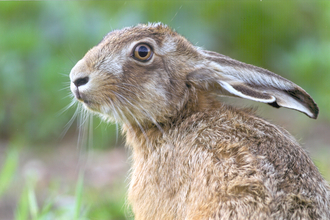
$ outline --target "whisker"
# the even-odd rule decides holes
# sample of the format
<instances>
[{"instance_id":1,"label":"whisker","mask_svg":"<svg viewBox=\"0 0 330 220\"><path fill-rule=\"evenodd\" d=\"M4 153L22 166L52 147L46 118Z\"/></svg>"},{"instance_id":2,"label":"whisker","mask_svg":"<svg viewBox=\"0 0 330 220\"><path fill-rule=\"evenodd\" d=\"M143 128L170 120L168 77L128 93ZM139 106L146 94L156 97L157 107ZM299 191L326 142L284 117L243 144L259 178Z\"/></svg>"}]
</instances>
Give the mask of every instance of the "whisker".
<instances>
[{"instance_id":1,"label":"whisker","mask_svg":"<svg viewBox=\"0 0 330 220\"><path fill-rule=\"evenodd\" d=\"M115 123L117 123L119 121L118 118L118 117L120 118L119 114L118 113L115 108L115 106L110 98L106 100L108 101L106 102L110 105L109 108L110 108L112 112L111 116L112 114L114 121L115 119Z\"/></svg>"},{"instance_id":2,"label":"whisker","mask_svg":"<svg viewBox=\"0 0 330 220\"><path fill-rule=\"evenodd\" d=\"M126 83L121 83L122 85L126 85L134 87L140 90L140 89L142 89L137 86L132 84Z\"/></svg>"},{"instance_id":3,"label":"whisker","mask_svg":"<svg viewBox=\"0 0 330 220\"><path fill-rule=\"evenodd\" d=\"M78 147L82 146L83 140L85 136L83 135L85 132L85 128L82 126L86 125L84 124L86 121L82 119L85 118L85 112L83 110L83 106L81 105L78 106L79 112L80 113L77 121L78 135Z\"/></svg>"},{"instance_id":4,"label":"whisker","mask_svg":"<svg viewBox=\"0 0 330 220\"><path fill-rule=\"evenodd\" d=\"M96 129L98 129L102 124L102 120L100 120L98 124L95 128Z\"/></svg>"},{"instance_id":5,"label":"whisker","mask_svg":"<svg viewBox=\"0 0 330 220\"><path fill-rule=\"evenodd\" d=\"M164 131L154 118L139 104L140 108L135 105L126 98L120 94L114 92L114 94L120 98L122 98L129 104L134 108L141 112L145 115L150 119L151 119L151 120L162 133L164 133ZM131 112L130 110L130 114L132 114ZM125 109L129 110L128 108Z\"/></svg>"},{"instance_id":6,"label":"whisker","mask_svg":"<svg viewBox=\"0 0 330 220\"><path fill-rule=\"evenodd\" d=\"M118 87L126 91L130 92L134 94L136 92L129 90L129 89L122 86L116 85Z\"/></svg>"},{"instance_id":7,"label":"whisker","mask_svg":"<svg viewBox=\"0 0 330 220\"><path fill-rule=\"evenodd\" d=\"M66 86L62 86L64 87L60 89L58 89L58 91L69 90L70 90L70 85Z\"/></svg>"},{"instance_id":8,"label":"whisker","mask_svg":"<svg viewBox=\"0 0 330 220\"><path fill-rule=\"evenodd\" d=\"M58 74L64 77L68 78L69 76L69 74L68 73L64 73L58 72ZM64 70L65 71L63 68L62 71Z\"/></svg>"},{"instance_id":9,"label":"whisker","mask_svg":"<svg viewBox=\"0 0 330 220\"><path fill-rule=\"evenodd\" d=\"M145 95L144 91L141 91L141 88L135 85L127 83L121 83L121 85L132 86L130 87L135 87L137 90L138 91L144 95ZM131 90L126 90L129 91ZM133 91L132 93L134 93Z\"/></svg>"},{"instance_id":10,"label":"whisker","mask_svg":"<svg viewBox=\"0 0 330 220\"><path fill-rule=\"evenodd\" d=\"M67 86L71 84L71 82L69 81L64 81L66 82L61 82L62 85L66 85Z\"/></svg>"},{"instance_id":11,"label":"whisker","mask_svg":"<svg viewBox=\"0 0 330 220\"><path fill-rule=\"evenodd\" d=\"M118 143L118 139L119 135L118 124L119 122L117 118L118 116L119 118L118 113L115 108L112 101L110 100L109 100L113 110L113 116L115 121L116 129L116 146Z\"/></svg>"},{"instance_id":12,"label":"whisker","mask_svg":"<svg viewBox=\"0 0 330 220\"><path fill-rule=\"evenodd\" d=\"M136 135L134 131L133 127L122 111L118 108L117 109L122 118L124 123L126 123L133 134Z\"/></svg>"},{"instance_id":13,"label":"whisker","mask_svg":"<svg viewBox=\"0 0 330 220\"><path fill-rule=\"evenodd\" d=\"M70 45L69 44L67 50L66 48L67 56L70 60L72 64L76 64L78 59L74 56L76 55L74 54Z\"/></svg>"},{"instance_id":14,"label":"whisker","mask_svg":"<svg viewBox=\"0 0 330 220\"><path fill-rule=\"evenodd\" d=\"M142 110L152 121L160 131L164 134L164 130L162 128L154 118L155 117L152 117L139 103L139 105Z\"/></svg>"},{"instance_id":15,"label":"whisker","mask_svg":"<svg viewBox=\"0 0 330 220\"><path fill-rule=\"evenodd\" d=\"M77 117L79 110L78 108L77 108L74 113L70 120L68 121L64 127L64 129L61 134L60 136L60 140L61 138L62 140L69 129L72 125L73 122ZM74 101L73 104L70 106L68 107L70 107L74 104L76 103Z\"/></svg>"},{"instance_id":16,"label":"whisker","mask_svg":"<svg viewBox=\"0 0 330 220\"><path fill-rule=\"evenodd\" d=\"M90 151L92 149L93 145L93 115L89 113L89 123L88 138L88 143L87 150ZM87 155L89 155L88 153Z\"/></svg>"},{"instance_id":17,"label":"whisker","mask_svg":"<svg viewBox=\"0 0 330 220\"><path fill-rule=\"evenodd\" d=\"M69 98L74 99L74 95L71 93L69 93L69 94L61 98L61 100L63 100Z\"/></svg>"},{"instance_id":18,"label":"whisker","mask_svg":"<svg viewBox=\"0 0 330 220\"><path fill-rule=\"evenodd\" d=\"M118 97L116 98L123 99L125 100L123 104L127 104L126 103L131 105L133 107L137 109L138 110L140 109L136 106L126 98L122 95L118 93L114 92L113 93ZM123 102L122 99L121 101Z\"/></svg>"},{"instance_id":19,"label":"whisker","mask_svg":"<svg viewBox=\"0 0 330 220\"><path fill-rule=\"evenodd\" d=\"M60 110L56 115L58 117L68 110L70 108L75 104L78 103L74 100L72 100L71 103L70 103L65 107ZM68 97L67 95L66 97Z\"/></svg>"},{"instance_id":20,"label":"whisker","mask_svg":"<svg viewBox=\"0 0 330 220\"><path fill-rule=\"evenodd\" d=\"M82 113L81 116L82 116L80 120L81 120L80 123L80 127L84 125L85 125L86 121L87 123L89 118L89 113L81 104L82 110L81 108Z\"/></svg>"},{"instance_id":21,"label":"whisker","mask_svg":"<svg viewBox=\"0 0 330 220\"><path fill-rule=\"evenodd\" d=\"M173 17L170 21L171 22L172 22L179 12L182 7L182 5L181 5Z\"/></svg>"},{"instance_id":22,"label":"whisker","mask_svg":"<svg viewBox=\"0 0 330 220\"><path fill-rule=\"evenodd\" d=\"M80 169L81 167L84 171L85 170L88 156L86 154L88 147L88 135L87 137L88 132L88 128L89 120L86 120L87 114L86 116L86 111L82 110L84 109L79 109L81 110L80 113L78 120L78 126L79 130L78 135L78 141L77 146L79 150L79 162L78 162Z\"/></svg>"},{"instance_id":23,"label":"whisker","mask_svg":"<svg viewBox=\"0 0 330 220\"><path fill-rule=\"evenodd\" d=\"M135 114L131 114L133 113L126 107L126 109L130 114L138 125L141 131L145 137L147 141L148 144L149 142L149 138L148 138L146 133L139 121L138 121L134 115Z\"/></svg>"}]
</instances>

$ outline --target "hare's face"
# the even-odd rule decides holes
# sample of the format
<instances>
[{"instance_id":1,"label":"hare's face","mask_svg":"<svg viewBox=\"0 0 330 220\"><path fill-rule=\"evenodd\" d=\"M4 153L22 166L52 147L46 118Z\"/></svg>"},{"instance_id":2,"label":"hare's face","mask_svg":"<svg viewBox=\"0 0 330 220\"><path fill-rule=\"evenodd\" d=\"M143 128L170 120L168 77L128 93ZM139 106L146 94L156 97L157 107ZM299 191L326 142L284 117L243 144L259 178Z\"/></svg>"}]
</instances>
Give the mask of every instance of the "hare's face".
<instances>
[{"instance_id":1,"label":"hare's face","mask_svg":"<svg viewBox=\"0 0 330 220\"><path fill-rule=\"evenodd\" d=\"M167 117L169 117L178 112L187 99L188 88L186 84L186 75L193 69L188 66L195 66L198 54L195 48L182 37L163 25L139 26L111 32L96 46L89 51L75 66L70 73L71 85L71 89L77 99L83 103L85 107L101 114L112 117L121 121L140 122L147 120L160 122Z\"/></svg>"}]
</instances>

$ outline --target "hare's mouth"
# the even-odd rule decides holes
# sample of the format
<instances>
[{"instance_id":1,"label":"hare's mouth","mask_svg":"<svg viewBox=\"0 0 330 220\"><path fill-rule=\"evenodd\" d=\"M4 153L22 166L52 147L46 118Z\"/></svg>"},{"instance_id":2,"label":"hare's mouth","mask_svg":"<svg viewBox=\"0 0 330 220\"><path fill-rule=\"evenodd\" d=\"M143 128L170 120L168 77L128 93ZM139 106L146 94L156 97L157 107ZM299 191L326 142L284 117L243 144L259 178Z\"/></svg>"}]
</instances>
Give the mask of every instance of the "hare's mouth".
<instances>
[{"instance_id":1,"label":"hare's mouth","mask_svg":"<svg viewBox=\"0 0 330 220\"><path fill-rule=\"evenodd\" d=\"M78 90L80 89L76 89L73 93L76 99L77 100L82 103L87 107L90 109L96 109L95 102L94 102L87 97L86 94L83 93Z\"/></svg>"},{"instance_id":2,"label":"hare's mouth","mask_svg":"<svg viewBox=\"0 0 330 220\"><path fill-rule=\"evenodd\" d=\"M81 92L80 93L78 89L77 89L73 92L75 97L78 101L84 102L85 101L83 96L84 96Z\"/></svg>"},{"instance_id":3,"label":"hare's mouth","mask_svg":"<svg viewBox=\"0 0 330 220\"><path fill-rule=\"evenodd\" d=\"M76 88L72 91L74 95L77 100L86 104L90 104L91 102L87 97L87 95L79 90L79 88Z\"/></svg>"}]
</instances>

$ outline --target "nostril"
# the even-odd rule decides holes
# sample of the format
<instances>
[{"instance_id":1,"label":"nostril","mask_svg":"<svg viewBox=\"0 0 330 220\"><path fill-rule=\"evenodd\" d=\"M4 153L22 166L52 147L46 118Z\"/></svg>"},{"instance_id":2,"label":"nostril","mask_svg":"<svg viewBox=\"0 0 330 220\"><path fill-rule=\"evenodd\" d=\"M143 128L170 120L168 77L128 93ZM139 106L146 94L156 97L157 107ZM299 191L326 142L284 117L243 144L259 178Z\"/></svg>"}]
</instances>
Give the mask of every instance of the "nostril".
<instances>
[{"instance_id":1,"label":"nostril","mask_svg":"<svg viewBox=\"0 0 330 220\"><path fill-rule=\"evenodd\" d=\"M89 77L85 77L83 78L79 78L77 79L73 82L76 86L77 87L87 84L88 80L89 82Z\"/></svg>"}]
</instances>

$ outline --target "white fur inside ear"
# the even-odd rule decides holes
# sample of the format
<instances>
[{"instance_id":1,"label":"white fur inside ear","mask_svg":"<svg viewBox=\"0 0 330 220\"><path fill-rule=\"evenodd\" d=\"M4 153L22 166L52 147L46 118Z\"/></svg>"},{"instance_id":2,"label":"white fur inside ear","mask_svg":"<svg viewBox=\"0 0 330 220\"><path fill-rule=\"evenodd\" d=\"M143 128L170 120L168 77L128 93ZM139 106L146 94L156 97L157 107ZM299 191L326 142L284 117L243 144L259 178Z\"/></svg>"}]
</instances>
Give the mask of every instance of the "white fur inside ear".
<instances>
[{"instance_id":1,"label":"white fur inside ear","mask_svg":"<svg viewBox=\"0 0 330 220\"><path fill-rule=\"evenodd\" d=\"M314 113L308 108L298 101L291 97L286 95L281 94L281 92L274 92L274 94L277 98L276 99L277 104L283 107L294 109L296 110L304 113L310 117L313 118L315 117Z\"/></svg>"},{"instance_id":2,"label":"white fur inside ear","mask_svg":"<svg viewBox=\"0 0 330 220\"><path fill-rule=\"evenodd\" d=\"M233 95L243 98L248 99L255 101L266 103L271 103L276 101L276 98L273 96L272 95L270 99L262 99L246 95L232 87L229 83L222 81L218 81L221 87Z\"/></svg>"}]
</instances>

